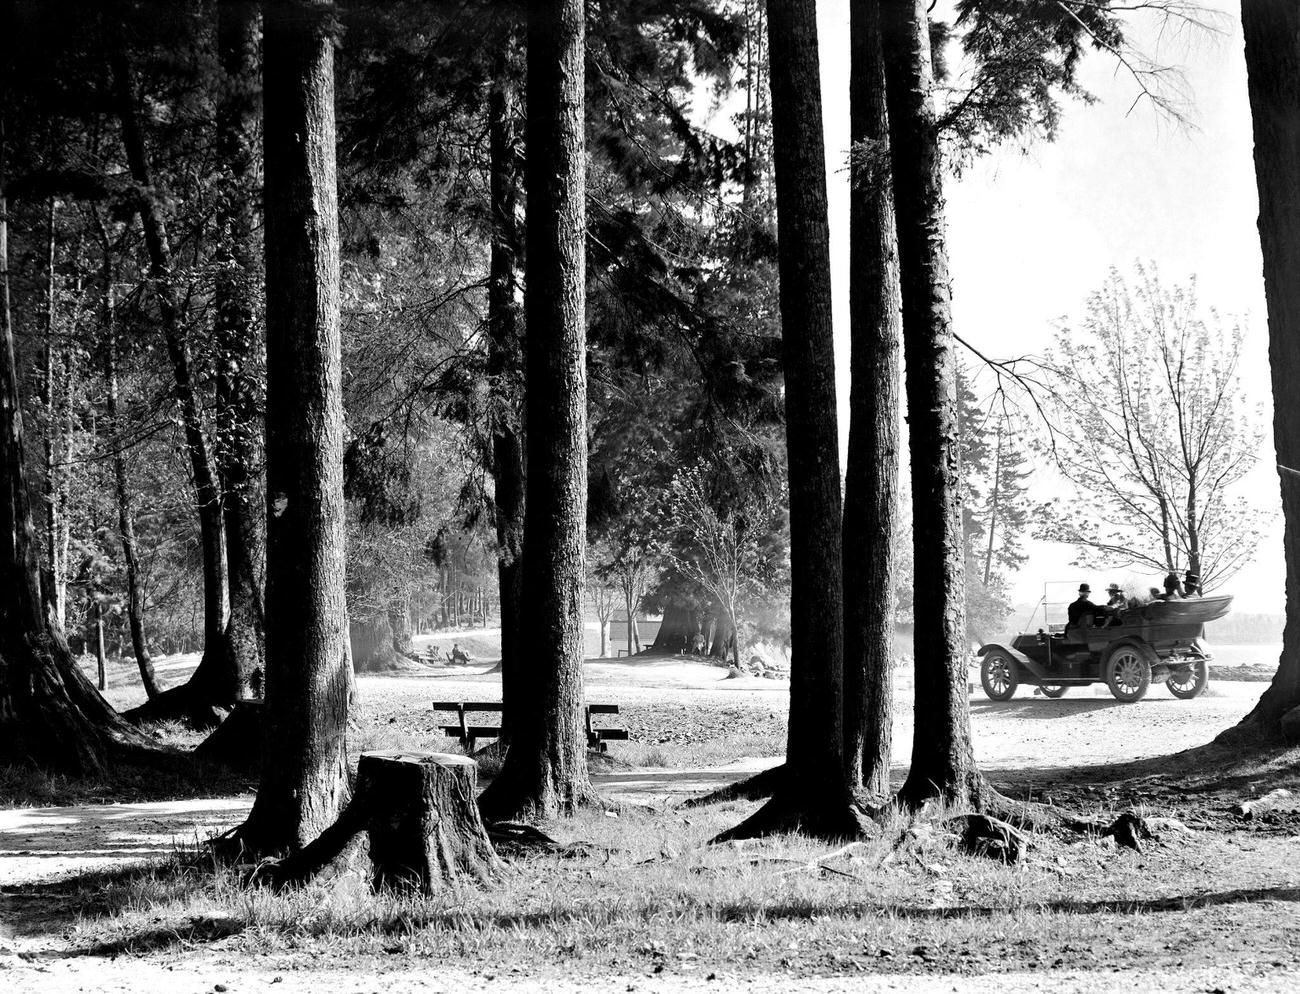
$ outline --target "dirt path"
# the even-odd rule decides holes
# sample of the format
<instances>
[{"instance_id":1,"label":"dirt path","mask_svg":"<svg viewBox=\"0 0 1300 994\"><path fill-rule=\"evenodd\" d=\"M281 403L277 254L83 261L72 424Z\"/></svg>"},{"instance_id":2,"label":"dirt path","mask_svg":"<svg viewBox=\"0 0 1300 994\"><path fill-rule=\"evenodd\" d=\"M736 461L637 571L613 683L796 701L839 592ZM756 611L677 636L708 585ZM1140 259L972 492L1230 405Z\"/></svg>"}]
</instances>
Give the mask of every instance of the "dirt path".
<instances>
[{"instance_id":1,"label":"dirt path","mask_svg":"<svg viewBox=\"0 0 1300 994\"><path fill-rule=\"evenodd\" d=\"M698 966L692 976L658 976L652 973L569 980L561 976L530 978L423 965L400 961L379 967L321 970L293 961L267 969L217 953L199 952L174 963L127 958L114 961L91 958L53 960L37 963L0 958L0 984L16 994L72 994L91 990L108 994L209 994L215 992L273 991L277 994L380 992L391 994L582 994L597 991L648 994L742 992L749 994L830 994L834 992L924 994L1025 994L1047 990L1063 994L1129 994L1147 992L1190 994L1266 994L1295 989L1296 974L1272 969L1198 967L1106 973L1075 971L1025 972L977 976L950 974L920 976L901 974L799 979L776 975L732 977Z\"/></svg>"}]
</instances>

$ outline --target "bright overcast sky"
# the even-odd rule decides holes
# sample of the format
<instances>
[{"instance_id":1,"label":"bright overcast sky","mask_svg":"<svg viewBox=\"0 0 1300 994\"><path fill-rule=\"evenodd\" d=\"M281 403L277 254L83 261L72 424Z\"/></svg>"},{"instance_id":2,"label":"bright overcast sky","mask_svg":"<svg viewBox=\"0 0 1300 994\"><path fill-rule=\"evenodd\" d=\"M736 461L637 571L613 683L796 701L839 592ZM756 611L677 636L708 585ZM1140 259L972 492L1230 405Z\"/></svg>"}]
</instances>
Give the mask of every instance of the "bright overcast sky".
<instances>
[{"instance_id":1,"label":"bright overcast sky","mask_svg":"<svg viewBox=\"0 0 1300 994\"><path fill-rule=\"evenodd\" d=\"M1067 103L1058 140L1024 152L1013 148L985 157L948 185L948 228L956 330L993 357L1008 357L1044 349L1058 319L1081 315L1084 298L1101 284L1112 264L1130 272L1134 260L1154 260L1167 283L1198 276L1201 302L1245 321L1247 332L1243 377L1253 396L1268 404L1267 339L1242 35L1235 5L1211 0L1225 11L1217 20L1223 33L1157 31L1151 21L1139 27L1147 52L1162 64L1182 67L1187 81L1189 129L1174 123L1140 100L1135 81L1106 54L1090 54L1084 68L1085 87L1101 99L1097 104ZM841 412L847 397L847 341L848 183L843 167L848 143L848 0L823 0L818 5L826 121ZM1253 564L1226 587L1255 611L1282 611L1284 576L1279 525L1273 528ZM1069 565L1070 548L1034 542L1031 560L1012 588L1016 601L1037 600L1044 581L1082 576L1095 583L1129 578L1084 574ZM1270 437L1251 487L1270 512L1279 504Z\"/></svg>"}]
</instances>

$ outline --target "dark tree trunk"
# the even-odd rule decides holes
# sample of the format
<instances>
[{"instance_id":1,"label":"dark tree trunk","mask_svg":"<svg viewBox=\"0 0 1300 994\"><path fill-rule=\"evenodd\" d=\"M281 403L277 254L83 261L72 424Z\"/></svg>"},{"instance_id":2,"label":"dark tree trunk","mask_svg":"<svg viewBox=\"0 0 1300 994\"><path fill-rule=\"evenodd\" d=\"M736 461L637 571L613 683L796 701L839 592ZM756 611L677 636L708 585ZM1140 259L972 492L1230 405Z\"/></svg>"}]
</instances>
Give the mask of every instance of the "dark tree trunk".
<instances>
[{"instance_id":1,"label":"dark tree trunk","mask_svg":"<svg viewBox=\"0 0 1300 994\"><path fill-rule=\"evenodd\" d=\"M257 5L247 0L222 0L218 6L217 47L223 72L216 112L216 149L221 170L217 242L214 333L217 351L216 406L217 463L220 475L229 597L229 618L225 634L238 698L260 698L264 672L265 488L260 472L265 428L257 388L265 345L258 328L254 304L261 275L255 236L253 192L257 185L256 150L259 32Z\"/></svg>"},{"instance_id":2,"label":"dark tree trunk","mask_svg":"<svg viewBox=\"0 0 1300 994\"><path fill-rule=\"evenodd\" d=\"M149 276L155 284L163 334L173 373L195 492L203 558L204 618L204 656L188 683L166 692L127 714L134 721L176 717L202 727L214 725L219 719L213 707L228 707L238 697L238 679L225 635L229 607L222 500L209 451L198 388L193 379L191 358L182 323L181 306L173 280L171 250L166 224L157 203L143 131L140 122L132 70L125 54L119 51L111 60L123 145L132 179L142 190L138 208L149 258Z\"/></svg>"},{"instance_id":3,"label":"dark tree trunk","mask_svg":"<svg viewBox=\"0 0 1300 994\"><path fill-rule=\"evenodd\" d=\"M893 542L897 519L899 444L898 420L900 339L896 238L888 150L888 122L880 31L879 0L854 0L851 6L851 141L857 154L850 195L850 316L851 364L849 441L845 485L844 531L845 649L844 694L844 756L850 785L876 797L888 794L892 739L892 660L896 559Z\"/></svg>"},{"instance_id":4,"label":"dark tree trunk","mask_svg":"<svg viewBox=\"0 0 1300 994\"><path fill-rule=\"evenodd\" d=\"M305 846L336 820L348 797L346 730L353 689L344 583L343 416L341 386L340 289L331 2L287 1L265 7L264 60L264 178L267 358L267 528L266 735L278 748L266 754L257 797L240 837L254 853L280 852Z\"/></svg>"},{"instance_id":5,"label":"dark tree trunk","mask_svg":"<svg viewBox=\"0 0 1300 994\"><path fill-rule=\"evenodd\" d=\"M6 182L4 121L0 116L0 589L4 592L0 599L0 765L33 766L74 774L101 772L113 748L142 742L93 688L71 655L62 634L52 626L41 605L35 540L24 465L23 428L14 355L8 272L8 203L4 194Z\"/></svg>"},{"instance_id":6,"label":"dark tree trunk","mask_svg":"<svg viewBox=\"0 0 1300 994\"><path fill-rule=\"evenodd\" d=\"M665 606L662 621L654 642L650 648L655 651L678 652L689 646L691 638L698 630L693 611L689 608L670 603Z\"/></svg>"},{"instance_id":7,"label":"dark tree trunk","mask_svg":"<svg viewBox=\"0 0 1300 994\"><path fill-rule=\"evenodd\" d=\"M718 838L731 838L796 831L825 839L858 835L862 829L852 811L842 752L843 608L840 468L835 395L828 224L815 0L768 0L768 17L787 442L790 488L791 635L791 693L785 775L771 800L743 823Z\"/></svg>"},{"instance_id":8,"label":"dark tree trunk","mask_svg":"<svg viewBox=\"0 0 1300 994\"><path fill-rule=\"evenodd\" d=\"M391 671L402 667L404 660L395 650L393 629L388 611L378 610L363 616L354 616L350 619L349 636L353 668L356 673Z\"/></svg>"},{"instance_id":9,"label":"dark tree trunk","mask_svg":"<svg viewBox=\"0 0 1300 994\"><path fill-rule=\"evenodd\" d=\"M1281 0L1242 0L1242 16L1255 147L1254 153L1260 208L1258 223L1263 257L1274 403L1274 436L1284 516L1284 550L1286 565L1286 621L1278 672L1256 706L1235 732L1266 740L1282 733L1300 741L1300 592L1300 405L1294 401L1294 383L1300 372L1300 6Z\"/></svg>"},{"instance_id":10,"label":"dark tree trunk","mask_svg":"<svg viewBox=\"0 0 1300 994\"><path fill-rule=\"evenodd\" d=\"M508 32L495 59L493 85L489 100L490 178L492 233L488 295L489 369L492 387L491 399L492 453L495 494L495 523L498 546L498 582L501 611L501 650L503 734L508 739L512 717L527 705L520 680L522 664L522 565L526 487L522 422L522 337L515 297L518 284L519 234L515 217L519 182L518 111L510 56L514 46L513 34Z\"/></svg>"},{"instance_id":11,"label":"dark tree trunk","mask_svg":"<svg viewBox=\"0 0 1300 994\"><path fill-rule=\"evenodd\" d=\"M718 610L712 620L709 654L712 658L725 660L727 656L734 637L734 629L729 619L723 611Z\"/></svg>"},{"instance_id":12,"label":"dark tree trunk","mask_svg":"<svg viewBox=\"0 0 1300 994\"><path fill-rule=\"evenodd\" d=\"M914 806L935 795L957 805L983 805L986 790L974 760L970 734L964 607L964 546L961 517L960 441L957 420L956 377L941 168L932 95L932 73L926 0L880 0L900 272L913 499L914 558L918 566L915 578L915 727L911 768L900 799Z\"/></svg>"},{"instance_id":13,"label":"dark tree trunk","mask_svg":"<svg viewBox=\"0 0 1300 994\"><path fill-rule=\"evenodd\" d=\"M114 438L112 456L119 530L127 587L126 609L133 648L143 687L149 701L161 694L144 630L144 594L140 575L134 519L130 503L130 490L124 450L124 424L120 413L117 359L118 345L108 240L103 240L104 258L103 285L104 322L107 334L106 349L107 408Z\"/></svg>"},{"instance_id":14,"label":"dark tree trunk","mask_svg":"<svg viewBox=\"0 0 1300 994\"><path fill-rule=\"evenodd\" d=\"M585 729L582 716L584 639L583 600L586 501L585 264L584 5L580 0L539 0L528 6L526 150L526 441L528 486L524 541L524 630L530 633L532 656L524 685L530 703L509 716L512 740L501 772L479 801L489 821L529 813L547 817L595 799L587 768Z\"/></svg>"}]
</instances>

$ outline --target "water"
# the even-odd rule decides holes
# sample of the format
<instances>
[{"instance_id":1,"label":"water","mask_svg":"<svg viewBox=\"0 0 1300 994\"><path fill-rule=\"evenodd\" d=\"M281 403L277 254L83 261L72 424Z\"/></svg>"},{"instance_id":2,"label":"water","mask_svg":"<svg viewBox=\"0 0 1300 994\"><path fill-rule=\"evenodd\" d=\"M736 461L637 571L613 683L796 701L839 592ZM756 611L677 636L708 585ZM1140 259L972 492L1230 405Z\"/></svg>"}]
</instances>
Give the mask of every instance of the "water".
<instances>
[{"instance_id":1,"label":"water","mask_svg":"<svg viewBox=\"0 0 1300 994\"><path fill-rule=\"evenodd\" d=\"M1281 650L1281 643L1241 644L1218 643L1210 641L1209 646L1214 658L1214 664L1232 666L1258 664L1272 666L1277 664Z\"/></svg>"}]
</instances>

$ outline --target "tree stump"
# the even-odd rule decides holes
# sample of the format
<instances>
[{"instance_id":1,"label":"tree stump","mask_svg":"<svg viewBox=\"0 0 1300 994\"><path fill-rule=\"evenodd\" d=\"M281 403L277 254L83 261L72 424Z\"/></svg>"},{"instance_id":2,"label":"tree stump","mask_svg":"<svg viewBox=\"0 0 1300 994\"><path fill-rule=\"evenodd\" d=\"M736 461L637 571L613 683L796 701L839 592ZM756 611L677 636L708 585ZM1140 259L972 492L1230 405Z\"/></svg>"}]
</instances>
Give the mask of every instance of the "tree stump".
<instances>
[{"instance_id":1,"label":"tree stump","mask_svg":"<svg viewBox=\"0 0 1300 994\"><path fill-rule=\"evenodd\" d=\"M485 883L501 865L482 822L476 801L476 763L468 757L450 754L399 752L363 752L358 765L357 799L369 806L368 830L375 887L412 884L428 894L465 875Z\"/></svg>"},{"instance_id":2,"label":"tree stump","mask_svg":"<svg viewBox=\"0 0 1300 994\"><path fill-rule=\"evenodd\" d=\"M416 887L427 895L467 877L484 884L503 866L487 834L476 802L476 763L467 756L415 751L364 752L360 758L354 797L336 821L317 840L257 875L277 886L302 883L318 875L348 851L350 841L364 830L368 835L373 887Z\"/></svg>"}]
</instances>

